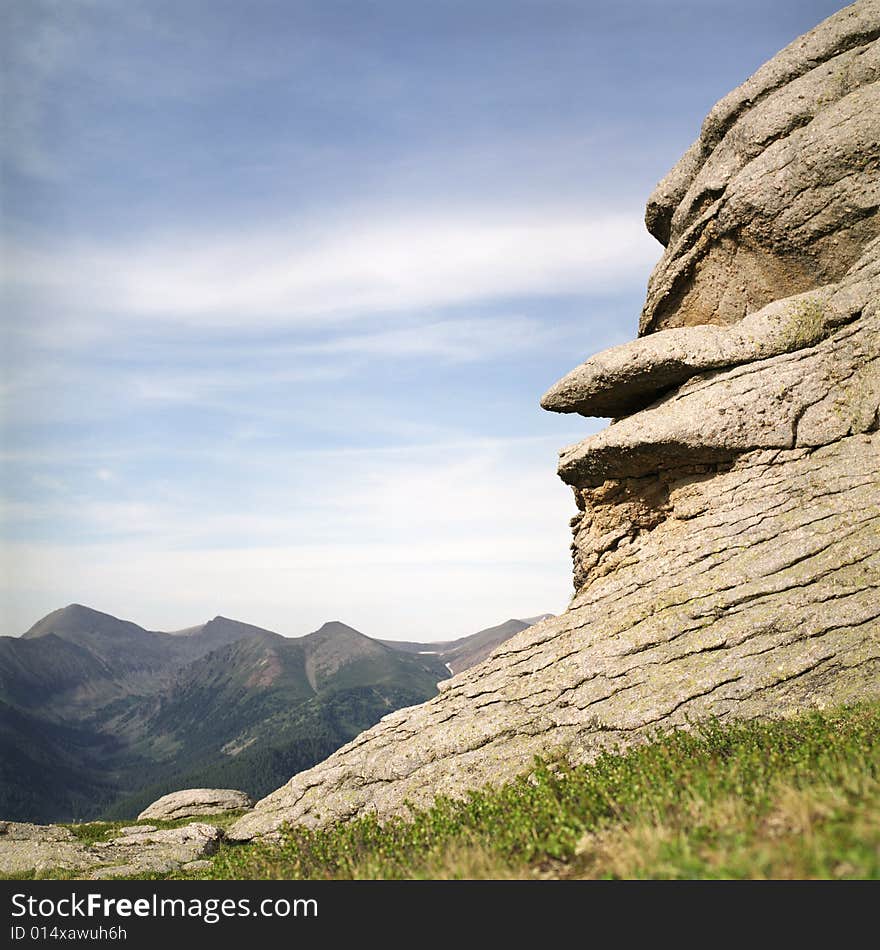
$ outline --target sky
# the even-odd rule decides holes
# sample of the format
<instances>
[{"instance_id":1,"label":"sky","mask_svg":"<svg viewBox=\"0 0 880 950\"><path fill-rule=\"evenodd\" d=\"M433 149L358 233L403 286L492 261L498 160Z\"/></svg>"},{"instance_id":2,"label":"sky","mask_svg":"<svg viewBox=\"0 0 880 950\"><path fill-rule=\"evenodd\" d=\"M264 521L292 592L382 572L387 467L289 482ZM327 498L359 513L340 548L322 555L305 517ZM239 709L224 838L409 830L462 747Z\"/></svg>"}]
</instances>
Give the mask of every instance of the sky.
<instances>
[{"instance_id":1,"label":"sky","mask_svg":"<svg viewBox=\"0 0 880 950\"><path fill-rule=\"evenodd\" d=\"M563 610L572 594L568 520L575 510L570 491L555 476L557 451L603 428L604 421L543 413L538 398L553 382L592 353L635 337L647 278L663 249L643 229L644 204L654 186L693 141L710 107L786 44L845 4L814 0L335 0L0 0L3 134L0 143L0 634L18 635L51 610L76 601L158 630L180 629L222 614L296 636L337 618L372 636L422 640L459 637L507 619Z\"/></svg>"}]
</instances>

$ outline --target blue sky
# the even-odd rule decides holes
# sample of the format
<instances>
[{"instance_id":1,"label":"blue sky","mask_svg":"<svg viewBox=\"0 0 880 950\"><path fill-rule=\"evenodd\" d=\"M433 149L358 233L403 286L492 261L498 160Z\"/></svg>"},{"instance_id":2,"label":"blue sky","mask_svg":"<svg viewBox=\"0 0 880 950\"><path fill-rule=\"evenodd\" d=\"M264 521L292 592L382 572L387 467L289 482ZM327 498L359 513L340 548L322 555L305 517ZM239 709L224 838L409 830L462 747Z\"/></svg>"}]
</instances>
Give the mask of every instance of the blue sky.
<instances>
[{"instance_id":1,"label":"blue sky","mask_svg":"<svg viewBox=\"0 0 880 950\"><path fill-rule=\"evenodd\" d=\"M814 0L640 0L347 0L236 0L1 0L4 133L0 153L3 249L0 407L1 633L17 634L55 607L78 601L160 630L191 625L221 613L296 636L338 618L372 635L420 639L459 636L511 617L563 609L571 593L567 535L572 496L554 475L557 449L601 428L602 422L543 413L537 399L557 378L591 353L634 336L648 275L661 250L641 224L645 198L695 137L709 107L784 45L844 4Z\"/></svg>"}]
</instances>

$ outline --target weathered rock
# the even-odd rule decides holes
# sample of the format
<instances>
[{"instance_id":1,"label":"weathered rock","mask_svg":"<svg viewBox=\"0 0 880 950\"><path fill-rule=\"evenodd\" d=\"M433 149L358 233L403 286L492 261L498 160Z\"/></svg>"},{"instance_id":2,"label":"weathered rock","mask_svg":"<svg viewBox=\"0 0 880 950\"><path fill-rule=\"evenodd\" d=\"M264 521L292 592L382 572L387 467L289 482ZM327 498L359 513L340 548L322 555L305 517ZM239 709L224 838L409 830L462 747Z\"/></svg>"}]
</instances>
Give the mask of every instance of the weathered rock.
<instances>
[{"instance_id":1,"label":"weathered rock","mask_svg":"<svg viewBox=\"0 0 880 950\"><path fill-rule=\"evenodd\" d=\"M2 821L0 825L0 874L4 875L25 873L33 870L41 873L51 869L76 869L81 867L86 849L68 829L56 825L43 826L34 824Z\"/></svg>"},{"instance_id":2,"label":"weathered rock","mask_svg":"<svg viewBox=\"0 0 880 950\"><path fill-rule=\"evenodd\" d=\"M880 201L880 46L880 0L859 0L790 45L737 90L718 103L705 122L699 140L652 194L646 218L649 228L668 248L651 278L641 324L642 331L704 323L729 324L772 301L839 280L878 231L877 212Z\"/></svg>"},{"instance_id":3,"label":"weathered rock","mask_svg":"<svg viewBox=\"0 0 880 950\"><path fill-rule=\"evenodd\" d=\"M150 826L133 826L122 829L113 840L89 845L78 839L68 829L53 825L44 826L22 823L0 822L0 875L17 874L35 871L39 875L62 870L92 877L109 877L169 872L181 866L206 857L215 851L222 837L220 829L205 823L193 823L178 828L158 830Z\"/></svg>"},{"instance_id":4,"label":"weathered rock","mask_svg":"<svg viewBox=\"0 0 880 950\"><path fill-rule=\"evenodd\" d=\"M689 464L726 461L741 453L758 449L812 447L828 444L853 433L875 429L880 386L880 278L874 283L874 299L865 301L859 318L817 345L722 371L699 375L648 408L623 419L597 435L563 451L558 471L565 482L581 488L597 487L609 479L636 477Z\"/></svg>"},{"instance_id":5,"label":"weathered rock","mask_svg":"<svg viewBox=\"0 0 880 950\"><path fill-rule=\"evenodd\" d=\"M866 303L870 286L859 279L773 302L731 327L704 325L663 330L602 352L588 360L553 386L541 400L542 408L559 412L574 412L590 416L624 416L644 407L697 374L764 359L815 345L837 328L859 316Z\"/></svg>"},{"instance_id":6,"label":"weathered rock","mask_svg":"<svg viewBox=\"0 0 880 950\"><path fill-rule=\"evenodd\" d=\"M90 857L100 866L91 871L88 876L94 878L103 878L121 876L137 876L147 873L167 873L179 867L207 857L215 852L223 836L221 830L209 824L195 822L177 828L161 830L144 830L139 833L130 833L107 842L93 845L89 850Z\"/></svg>"},{"instance_id":7,"label":"weathered rock","mask_svg":"<svg viewBox=\"0 0 880 950\"><path fill-rule=\"evenodd\" d=\"M164 796L154 802L138 815L138 820L173 820L245 809L252 807L253 801L246 793L231 789L199 789L181 790Z\"/></svg>"},{"instance_id":8,"label":"weathered rock","mask_svg":"<svg viewBox=\"0 0 880 950\"><path fill-rule=\"evenodd\" d=\"M669 245L652 278L641 328L652 335L594 357L555 386L544 399L549 409L626 417L562 454L559 474L573 487L580 514L573 520L576 593L566 613L527 629L495 650L484 663L441 683L437 698L394 714L263 800L228 832L236 840L275 834L284 821L313 825L372 812L385 817L488 783L500 783L530 769L535 755L562 752L575 762L588 762L604 748L642 741L655 728L687 727L695 719L786 715L806 708L880 697L880 245L877 211L880 161L879 0L861 0L799 39L712 110L698 141L650 199L648 227Z\"/></svg>"},{"instance_id":9,"label":"weathered rock","mask_svg":"<svg viewBox=\"0 0 880 950\"><path fill-rule=\"evenodd\" d=\"M271 833L283 820L313 824L373 811L386 815L405 812L404 801L424 806L438 794L456 795L468 788L509 779L529 768L535 755L564 749L573 760L585 761L610 744L627 745L653 726L682 726L700 716L782 715L804 708L878 695L880 664L880 475L880 435L851 436L826 448L752 453L723 474L683 476L668 485L670 514L653 528L612 547L590 573L567 613L517 635L481 665L449 680L438 698L392 716L258 804L229 831L234 838Z\"/></svg>"}]
</instances>

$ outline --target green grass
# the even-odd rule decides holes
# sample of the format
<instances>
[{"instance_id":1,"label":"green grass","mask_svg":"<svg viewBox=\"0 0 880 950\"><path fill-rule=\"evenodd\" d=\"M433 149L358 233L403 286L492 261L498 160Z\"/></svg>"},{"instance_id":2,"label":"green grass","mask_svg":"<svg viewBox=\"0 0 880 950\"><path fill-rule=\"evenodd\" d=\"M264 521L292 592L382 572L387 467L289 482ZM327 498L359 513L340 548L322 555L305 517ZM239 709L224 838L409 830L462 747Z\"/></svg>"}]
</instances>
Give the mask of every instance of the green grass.
<instances>
[{"instance_id":1,"label":"green grass","mask_svg":"<svg viewBox=\"0 0 880 950\"><path fill-rule=\"evenodd\" d=\"M209 869L197 874L179 872L171 877L216 879L609 878L880 878L880 702L777 721L742 723L704 723L687 732L667 733L622 753L608 752L588 766L572 767L563 762L537 762L530 774L500 788L473 792L463 799L438 799L433 806L383 823L370 816L318 829L288 828L280 844L222 845ZM95 822L67 826L84 842L107 841L132 822ZM201 820L226 828L239 812L171 822L143 822L165 828ZM48 876L73 877L71 871Z\"/></svg>"},{"instance_id":2,"label":"green grass","mask_svg":"<svg viewBox=\"0 0 880 950\"><path fill-rule=\"evenodd\" d=\"M531 774L499 789L475 792L460 800L438 799L433 807L382 823L372 816L319 829L291 828L279 845L226 845L214 856L212 869L198 876L213 879L466 878L590 877L733 878L880 878L880 703L783 720L722 725L714 722L663 736L623 753L606 753L588 767L538 762Z\"/></svg>"},{"instance_id":3,"label":"green grass","mask_svg":"<svg viewBox=\"0 0 880 950\"><path fill-rule=\"evenodd\" d=\"M246 812L242 810L196 816L184 819L170 820L151 819L124 821L104 821L98 820L85 823L66 823L61 826L70 830L74 836L86 844L105 842L117 837L122 828L138 826L154 827L158 829L167 829L180 827L195 822L203 822L225 829Z\"/></svg>"}]
</instances>

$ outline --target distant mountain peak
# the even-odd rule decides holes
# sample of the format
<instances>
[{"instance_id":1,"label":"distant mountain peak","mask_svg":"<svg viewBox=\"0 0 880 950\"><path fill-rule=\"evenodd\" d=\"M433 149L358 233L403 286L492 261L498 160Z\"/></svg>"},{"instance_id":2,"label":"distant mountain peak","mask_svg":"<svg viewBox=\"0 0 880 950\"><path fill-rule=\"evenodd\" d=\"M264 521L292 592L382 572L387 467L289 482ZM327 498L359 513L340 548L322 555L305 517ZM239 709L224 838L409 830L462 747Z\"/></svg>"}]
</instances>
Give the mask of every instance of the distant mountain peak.
<instances>
[{"instance_id":1,"label":"distant mountain peak","mask_svg":"<svg viewBox=\"0 0 880 950\"><path fill-rule=\"evenodd\" d=\"M520 632L540 621L553 616L552 614L542 614L531 618L511 618L502 623L455 640L426 643L410 641L400 641L384 640L380 642L393 649L420 655L432 655L443 661L449 672L453 675L481 662L498 646Z\"/></svg>"},{"instance_id":2,"label":"distant mountain peak","mask_svg":"<svg viewBox=\"0 0 880 950\"><path fill-rule=\"evenodd\" d=\"M46 619L50 617L58 619L67 618L87 619L91 618L100 619L108 619L120 622L125 622L106 612L78 603L72 603L68 605L50 613Z\"/></svg>"},{"instance_id":3,"label":"distant mountain peak","mask_svg":"<svg viewBox=\"0 0 880 950\"><path fill-rule=\"evenodd\" d=\"M179 638L203 638L224 643L257 636L262 637L276 637L281 635L272 631L241 621L218 615L203 624L170 632L170 635Z\"/></svg>"},{"instance_id":4,"label":"distant mountain peak","mask_svg":"<svg viewBox=\"0 0 880 950\"><path fill-rule=\"evenodd\" d=\"M220 636L224 638L233 637L237 640L256 636L273 638L282 636L273 631L252 624L218 615L202 626L200 634L215 637Z\"/></svg>"},{"instance_id":5,"label":"distant mountain peak","mask_svg":"<svg viewBox=\"0 0 880 950\"><path fill-rule=\"evenodd\" d=\"M22 637L29 639L47 635L53 633L60 635L78 633L86 630L108 634L118 631L123 631L130 634L135 632L146 633L144 629L129 621L121 620L114 616L77 603L73 603L52 612L33 625Z\"/></svg>"},{"instance_id":6,"label":"distant mountain peak","mask_svg":"<svg viewBox=\"0 0 880 950\"><path fill-rule=\"evenodd\" d=\"M518 619L523 621L530 625L533 625L545 620L554 618L556 615L552 613L544 613L532 617L518 618Z\"/></svg>"},{"instance_id":7,"label":"distant mountain peak","mask_svg":"<svg viewBox=\"0 0 880 950\"><path fill-rule=\"evenodd\" d=\"M332 620L326 622L318 629L307 636L314 636L318 634L330 635L339 634L355 635L359 637L366 637L366 635L342 621L336 620Z\"/></svg>"}]
</instances>

